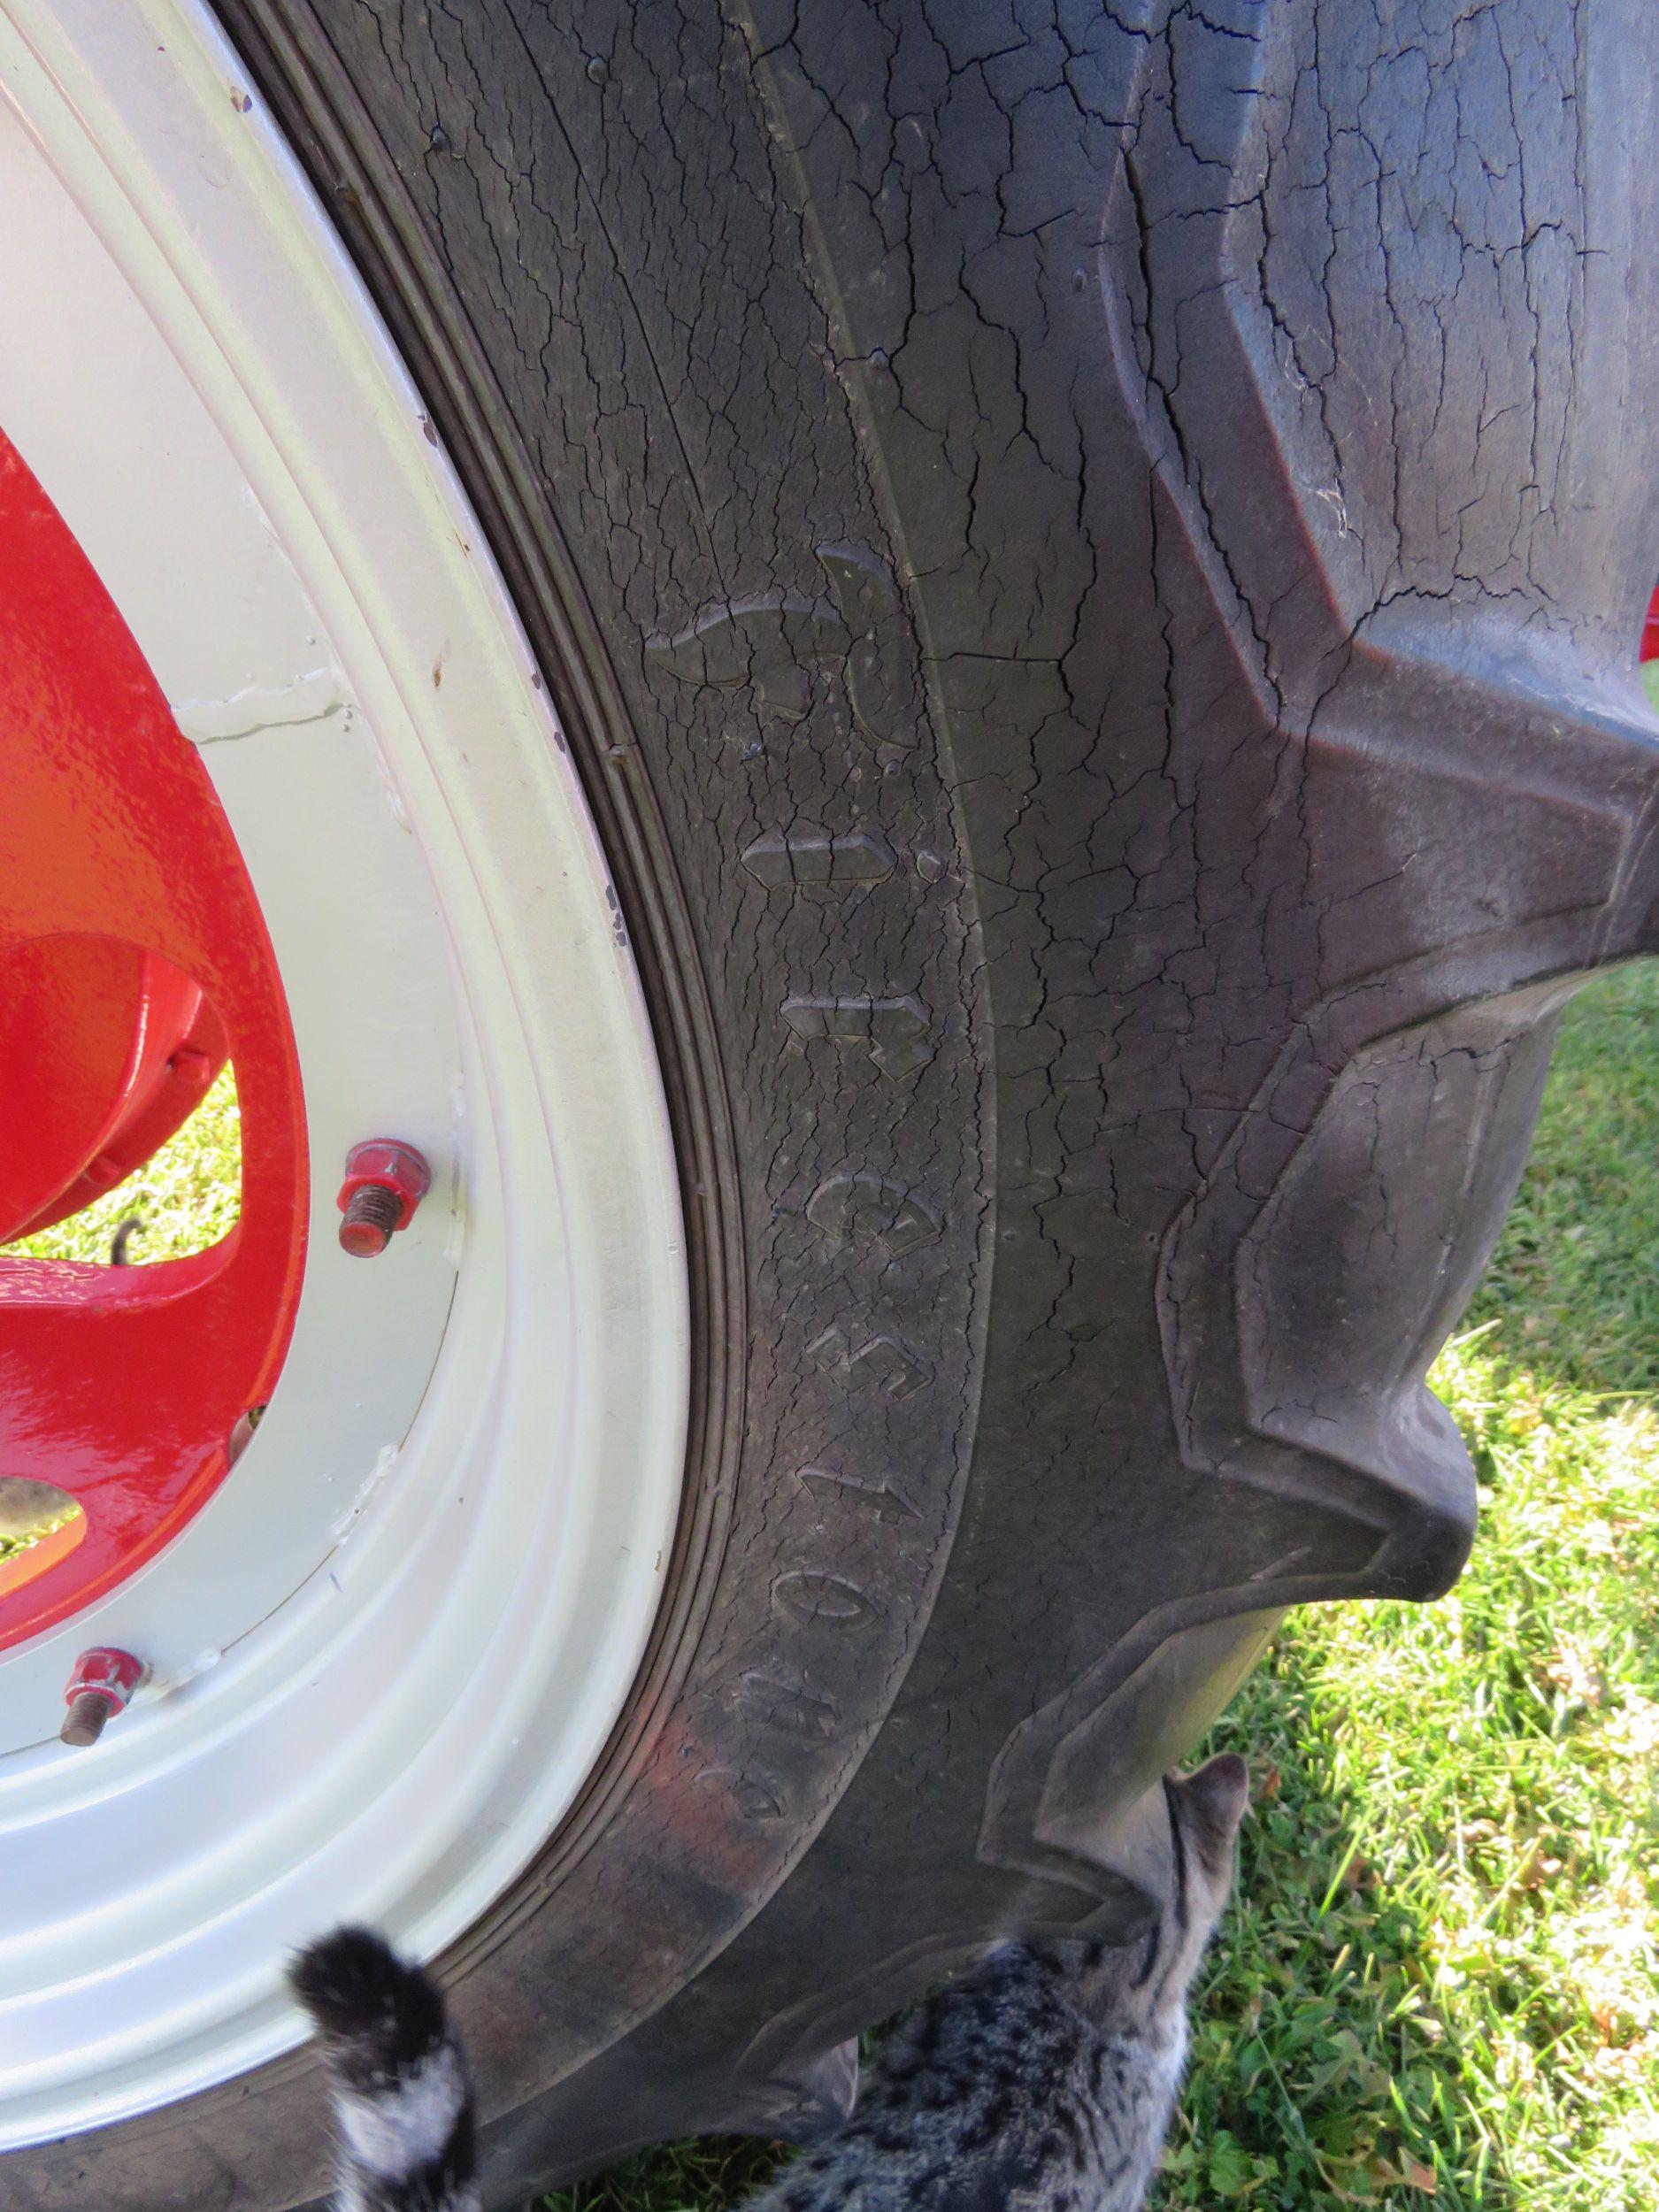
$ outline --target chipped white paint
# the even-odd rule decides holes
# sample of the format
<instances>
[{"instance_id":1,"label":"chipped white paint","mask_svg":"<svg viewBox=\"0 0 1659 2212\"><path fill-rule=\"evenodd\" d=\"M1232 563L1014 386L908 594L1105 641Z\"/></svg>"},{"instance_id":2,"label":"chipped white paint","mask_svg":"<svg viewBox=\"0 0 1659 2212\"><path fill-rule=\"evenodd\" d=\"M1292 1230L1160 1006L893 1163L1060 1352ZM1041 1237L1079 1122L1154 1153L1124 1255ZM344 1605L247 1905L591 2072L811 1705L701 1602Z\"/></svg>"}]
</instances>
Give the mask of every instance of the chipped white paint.
<instances>
[{"instance_id":1,"label":"chipped white paint","mask_svg":"<svg viewBox=\"0 0 1659 2212\"><path fill-rule=\"evenodd\" d=\"M204 746L243 737L265 729L313 723L346 710L348 703L343 680L338 669L323 666L281 686L249 686L222 700L192 699L173 703L171 710L181 733L196 743Z\"/></svg>"},{"instance_id":2,"label":"chipped white paint","mask_svg":"<svg viewBox=\"0 0 1659 2212\"><path fill-rule=\"evenodd\" d=\"M331 1525L331 1531L336 1540L344 1541L356 1523L360 1519L391 1472L398 1458L398 1446L387 1443L378 1453L369 1473L358 1488L346 1509Z\"/></svg>"}]
</instances>

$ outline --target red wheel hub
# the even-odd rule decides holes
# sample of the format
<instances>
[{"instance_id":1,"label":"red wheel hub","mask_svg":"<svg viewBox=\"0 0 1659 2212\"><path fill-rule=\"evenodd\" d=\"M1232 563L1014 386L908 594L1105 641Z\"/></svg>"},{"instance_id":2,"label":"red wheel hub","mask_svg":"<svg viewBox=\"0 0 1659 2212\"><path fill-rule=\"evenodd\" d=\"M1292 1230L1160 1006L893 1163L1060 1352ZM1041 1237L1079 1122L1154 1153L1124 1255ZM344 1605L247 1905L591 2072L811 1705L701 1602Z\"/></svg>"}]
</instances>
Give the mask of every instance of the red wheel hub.
<instances>
[{"instance_id":1,"label":"red wheel hub","mask_svg":"<svg viewBox=\"0 0 1659 2212\"><path fill-rule=\"evenodd\" d=\"M54 1483L78 1501L85 1517L0 1565L0 1647L44 1628L109 1591L173 1537L224 1479L233 1425L270 1394L291 1330L303 1262L307 1179L297 1057L275 963L248 874L210 780L95 572L15 450L0 437L0 751L6 804L0 810L0 1084L6 1144L0 1165L0 1242L65 1217L140 1165L190 1111L227 1054L234 1062L242 1116L242 1218L221 1242L188 1258L121 1269L0 1256L0 1472Z\"/></svg>"}]
</instances>

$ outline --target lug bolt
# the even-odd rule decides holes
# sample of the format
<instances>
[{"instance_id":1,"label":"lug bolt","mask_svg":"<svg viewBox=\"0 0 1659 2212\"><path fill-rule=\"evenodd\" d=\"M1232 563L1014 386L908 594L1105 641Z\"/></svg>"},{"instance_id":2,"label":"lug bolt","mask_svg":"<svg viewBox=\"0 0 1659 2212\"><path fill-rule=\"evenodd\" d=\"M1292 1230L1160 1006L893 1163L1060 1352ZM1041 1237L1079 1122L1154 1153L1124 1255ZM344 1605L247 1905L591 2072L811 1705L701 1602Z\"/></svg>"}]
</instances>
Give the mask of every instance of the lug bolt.
<instances>
[{"instance_id":1,"label":"lug bolt","mask_svg":"<svg viewBox=\"0 0 1659 2212\"><path fill-rule=\"evenodd\" d=\"M64 1694L68 1711L60 1731L60 1740L72 1747L85 1747L96 1744L111 1717L125 1709L148 1671L145 1663L132 1655L112 1647L94 1647L79 1655Z\"/></svg>"},{"instance_id":2,"label":"lug bolt","mask_svg":"<svg viewBox=\"0 0 1659 2212\"><path fill-rule=\"evenodd\" d=\"M396 1140L374 1139L355 1145L348 1156L345 1176L337 1200L342 1217L339 1234L342 1248L355 1256L376 1256L384 1250L392 1234L407 1226L419 1202L430 1187L430 1170L423 1156L413 1147Z\"/></svg>"}]
</instances>

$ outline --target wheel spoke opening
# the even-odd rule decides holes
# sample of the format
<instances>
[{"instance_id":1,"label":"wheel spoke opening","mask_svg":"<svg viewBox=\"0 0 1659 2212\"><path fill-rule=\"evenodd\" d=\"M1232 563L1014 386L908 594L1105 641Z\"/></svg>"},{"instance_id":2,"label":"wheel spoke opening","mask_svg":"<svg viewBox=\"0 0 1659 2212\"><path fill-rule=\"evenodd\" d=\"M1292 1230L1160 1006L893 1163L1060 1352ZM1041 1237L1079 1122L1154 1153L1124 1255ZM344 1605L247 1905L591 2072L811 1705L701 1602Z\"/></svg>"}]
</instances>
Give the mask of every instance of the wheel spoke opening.
<instances>
[{"instance_id":1,"label":"wheel spoke opening","mask_svg":"<svg viewBox=\"0 0 1659 2212\"><path fill-rule=\"evenodd\" d=\"M227 1060L180 1126L120 1181L65 1218L0 1246L0 1263L9 1255L44 1261L109 1264L119 1243L119 1263L140 1266L189 1256L218 1245L233 1231L241 1217L242 1167L241 1112L234 1065Z\"/></svg>"}]
</instances>

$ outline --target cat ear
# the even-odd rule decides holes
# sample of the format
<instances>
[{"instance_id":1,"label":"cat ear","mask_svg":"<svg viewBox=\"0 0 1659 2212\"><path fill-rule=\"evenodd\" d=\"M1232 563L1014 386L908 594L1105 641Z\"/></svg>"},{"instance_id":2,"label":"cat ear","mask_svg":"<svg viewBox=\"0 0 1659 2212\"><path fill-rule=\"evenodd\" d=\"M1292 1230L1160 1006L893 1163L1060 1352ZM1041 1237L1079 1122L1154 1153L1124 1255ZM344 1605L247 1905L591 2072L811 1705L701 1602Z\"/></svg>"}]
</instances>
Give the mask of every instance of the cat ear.
<instances>
[{"instance_id":1,"label":"cat ear","mask_svg":"<svg viewBox=\"0 0 1659 2212\"><path fill-rule=\"evenodd\" d=\"M1178 1778L1175 1785L1188 1818L1195 1829L1218 1851L1231 1845L1249 1803L1248 1771L1244 1759L1235 1753L1217 1755L1192 1775Z\"/></svg>"}]
</instances>

